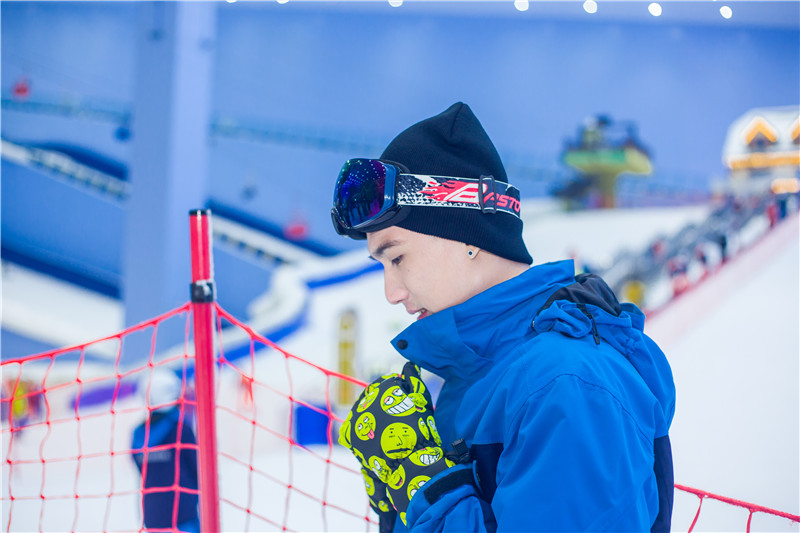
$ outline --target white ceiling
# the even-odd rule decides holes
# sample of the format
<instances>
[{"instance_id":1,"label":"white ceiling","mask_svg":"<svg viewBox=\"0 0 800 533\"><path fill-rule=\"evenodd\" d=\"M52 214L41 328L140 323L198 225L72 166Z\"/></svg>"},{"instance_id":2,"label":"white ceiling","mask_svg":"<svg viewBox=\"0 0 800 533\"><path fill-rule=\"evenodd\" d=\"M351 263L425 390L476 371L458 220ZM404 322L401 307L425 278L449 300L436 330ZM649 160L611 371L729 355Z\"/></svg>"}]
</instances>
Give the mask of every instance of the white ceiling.
<instances>
[{"instance_id":1,"label":"white ceiling","mask_svg":"<svg viewBox=\"0 0 800 533\"><path fill-rule=\"evenodd\" d=\"M516 10L513 0L404 0L400 7L390 7L388 0L289 0L279 5L278 0L238 0L234 6L281 9L330 10L341 12L365 12L401 15L414 15L427 14L440 16L516 17L522 19L565 19L590 22L607 22L612 21L663 24L695 24L721 26L746 26L789 29L800 29L800 0L660 0L662 14L658 17L653 16L647 11L651 0L597 0L597 13L590 14L583 10L583 0L528 0L528 10L523 12ZM729 20L720 16L720 8L726 5L732 9L733 15Z\"/></svg>"}]
</instances>

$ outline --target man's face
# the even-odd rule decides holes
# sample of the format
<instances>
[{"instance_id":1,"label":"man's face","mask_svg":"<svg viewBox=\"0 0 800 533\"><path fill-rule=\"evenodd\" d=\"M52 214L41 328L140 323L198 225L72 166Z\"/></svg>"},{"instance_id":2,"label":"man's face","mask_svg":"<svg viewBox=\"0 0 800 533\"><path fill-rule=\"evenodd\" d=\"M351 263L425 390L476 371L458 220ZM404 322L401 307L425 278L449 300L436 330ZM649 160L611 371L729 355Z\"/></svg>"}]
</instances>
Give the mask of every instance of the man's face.
<instances>
[{"instance_id":1,"label":"man's face","mask_svg":"<svg viewBox=\"0 0 800 533\"><path fill-rule=\"evenodd\" d=\"M484 289L479 271L467 254L466 244L419 233L394 226L375 232L367 233L367 242L370 255L384 265L385 295L391 304L402 303L410 314L419 314L420 318L458 304L477 294Z\"/></svg>"}]
</instances>

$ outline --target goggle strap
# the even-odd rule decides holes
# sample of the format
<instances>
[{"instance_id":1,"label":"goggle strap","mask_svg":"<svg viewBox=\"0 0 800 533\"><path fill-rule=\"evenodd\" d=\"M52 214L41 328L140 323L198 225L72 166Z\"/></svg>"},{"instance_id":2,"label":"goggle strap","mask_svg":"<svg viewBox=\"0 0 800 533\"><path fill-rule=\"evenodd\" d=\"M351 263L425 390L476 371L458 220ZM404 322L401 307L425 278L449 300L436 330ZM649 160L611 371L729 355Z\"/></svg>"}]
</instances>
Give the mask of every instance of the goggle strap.
<instances>
[{"instance_id":1,"label":"goggle strap","mask_svg":"<svg viewBox=\"0 0 800 533\"><path fill-rule=\"evenodd\" d=\"M516 187L496 180L491 176L482 176L478 179L408 174L400 174L397 179L396 188L396 204L403 206L446 207L468 208L480 210L484 213L506 213L520 217L520 194Z\"/></svg>"}]
</instances>

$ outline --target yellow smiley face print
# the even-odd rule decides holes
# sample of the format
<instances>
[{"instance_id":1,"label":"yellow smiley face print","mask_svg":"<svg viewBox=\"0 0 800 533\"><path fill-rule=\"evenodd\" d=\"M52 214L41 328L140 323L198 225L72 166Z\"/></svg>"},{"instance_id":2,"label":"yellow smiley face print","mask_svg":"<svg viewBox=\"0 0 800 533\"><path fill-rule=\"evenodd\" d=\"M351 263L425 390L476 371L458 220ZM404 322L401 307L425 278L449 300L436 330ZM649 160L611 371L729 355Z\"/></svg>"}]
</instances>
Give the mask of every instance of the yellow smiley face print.
<instances>
[{"instance_id":1,"label":"yellow smiley face print","mask_svg":"<svg viewBox=\"0 0 800 533\"><path fill-rule=\"evenodd\" d=\"M435 420L432 415L427 417L427 423L429 427L434 441L441 447L441 439L438 433Z\"/></svg>"},{"instance_id":2,"label":"yellow smiley face print","mask_svg":"<svg viewBox=\"0 0 800 533\"><path fill-rule=\"evenodd\" d=\"M407 424L400 422L396 422L387 426L382 433L381 438L381 448L385 455L390 458L397 459L408 456L413 450L417 442L417 435L413 428Z\"/></svg>"},{"instance_id":3,"label":"yellow smiley face print","mask_svg":"<svg viewBox=\"0 0 800 533\"><path fill-rule=\"evenodd\" d=\"M369 497L375 495L375 486L372 477L368 473L367 469L362 469L361 471L363 478L366 491Z\"/></svg>"},{"instance_id":4,"label":"yellow smiley face print","mask_svg":"<svg viewBox=\"0 0 800 533\"><path fill-rule=\"evenodd\" d=\"M364 390L362 398L359 400L357 410L358 412L362 412L369 407L378 396L379 394L379 385L376 383L371 384Z\"/></svg>"},{"instance_id":5,"label":"yellow smiley face print","mask_svg":"<svg viewBox=\"0 0 800 533\"><path fill-rule=\"evenodd\" d=\"M416 492L430 480L430 477L425 475L418 475L409 481L407 489L407 494L409 501L412 499Z\"/></svg>"},{"instance_id":6,"label":"yellow smiley face print","mask_svg":"<svg viewBox=\"0 0 800 533\"><path fill-rule=\"evenodd\" d=\"M419 418L418 421L418 425L421 433L425 438L427 440L431 439L429 430L423 418Z\"/></svg>"},{"instance_id":7,"label":"yellow smiley face print","mask_svg":"<svg viewBox=\"0 0 800 533\"><path fill-rule=\"evenodd\" d=\"M339 432L339 436L338 440L339 444L349 449L352 449L350 433L351 425L351 419L352 413L348 413L348 414L341 426Z\"/></svg>"},{"instance_id":8,"label":"yellow smiley face print","mask_svg":"<svg viewBox=\"0 0 800 533\"><path fill-rule=\"evenodd\" d=\"M401 488L405 482L405 471L403 465L399 465L391 474L387 483L391 488L396 490Z\"/></svg>"},{"instance_id":9,"label":"yellow smiley face print","mask_svg":"<svg viewBox=\"0 0 800 533\"><path fill-rule=\"evenodd\" d=\"M369 460L369 466L376 475L382 482L386 483L391 473L384 459L380 457L376 456L371 456Z\"/></svg>"},{"instance_id":10,"label":"yellow smiley face print","mask_svg":"<svg viewBox=\"0 0 800 533\"><path fill-rule=\"evenodd\" d=\"M428 466L441 459L444 455L442 449L438 447L425 447L410 454L409 459L412 463L421 466Z\"/></svg>"},{"instance_id":11,"label":"yellow smiley face print","mask_svg":"<svg viewBox=\"0 0 800 533\"><path fill-rule=\"evenodd\" d=\"M359 415L354 425L354 431L357 437L361 440L369 440L375 437L375 433L376 423L374 415L369 412Z\"/></svg>"},{"instance_id":12,"label":"yellow smiley face print","mask_svg":"<svg viewBox=\"0 0 800 533\"><path fill-rule=\"evenodd\" d=\"M393 416L406 416L412 414L416 411L414 402L403 390L400 386L392 386L383 393L381 400L381 408L387 413Z\"/></svg>"}]
</instances>

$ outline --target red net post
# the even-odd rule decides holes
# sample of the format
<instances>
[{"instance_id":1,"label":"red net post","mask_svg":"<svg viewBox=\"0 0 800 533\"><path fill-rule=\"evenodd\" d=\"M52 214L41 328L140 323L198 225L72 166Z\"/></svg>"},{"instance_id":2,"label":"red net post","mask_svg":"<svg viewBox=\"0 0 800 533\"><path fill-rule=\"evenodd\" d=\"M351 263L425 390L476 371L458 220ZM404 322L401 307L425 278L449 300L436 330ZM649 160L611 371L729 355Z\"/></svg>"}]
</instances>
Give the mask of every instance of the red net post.
<instances>
[{"instance_id":1,"label":"red net post","mask_svg":"<svg viewBox=\"0 0 800 533\"><path fill-rule=\"evenodd\" d=\"M211 210L191 210L190 215L191 262L192 268L191 301L194 331L197 408L197 438L199 449L198 458L201 530L205 532L220 532L219 496L214 386L213 310L215 295L214 286L211 241Z\"/></svg>"}]
</instances>

